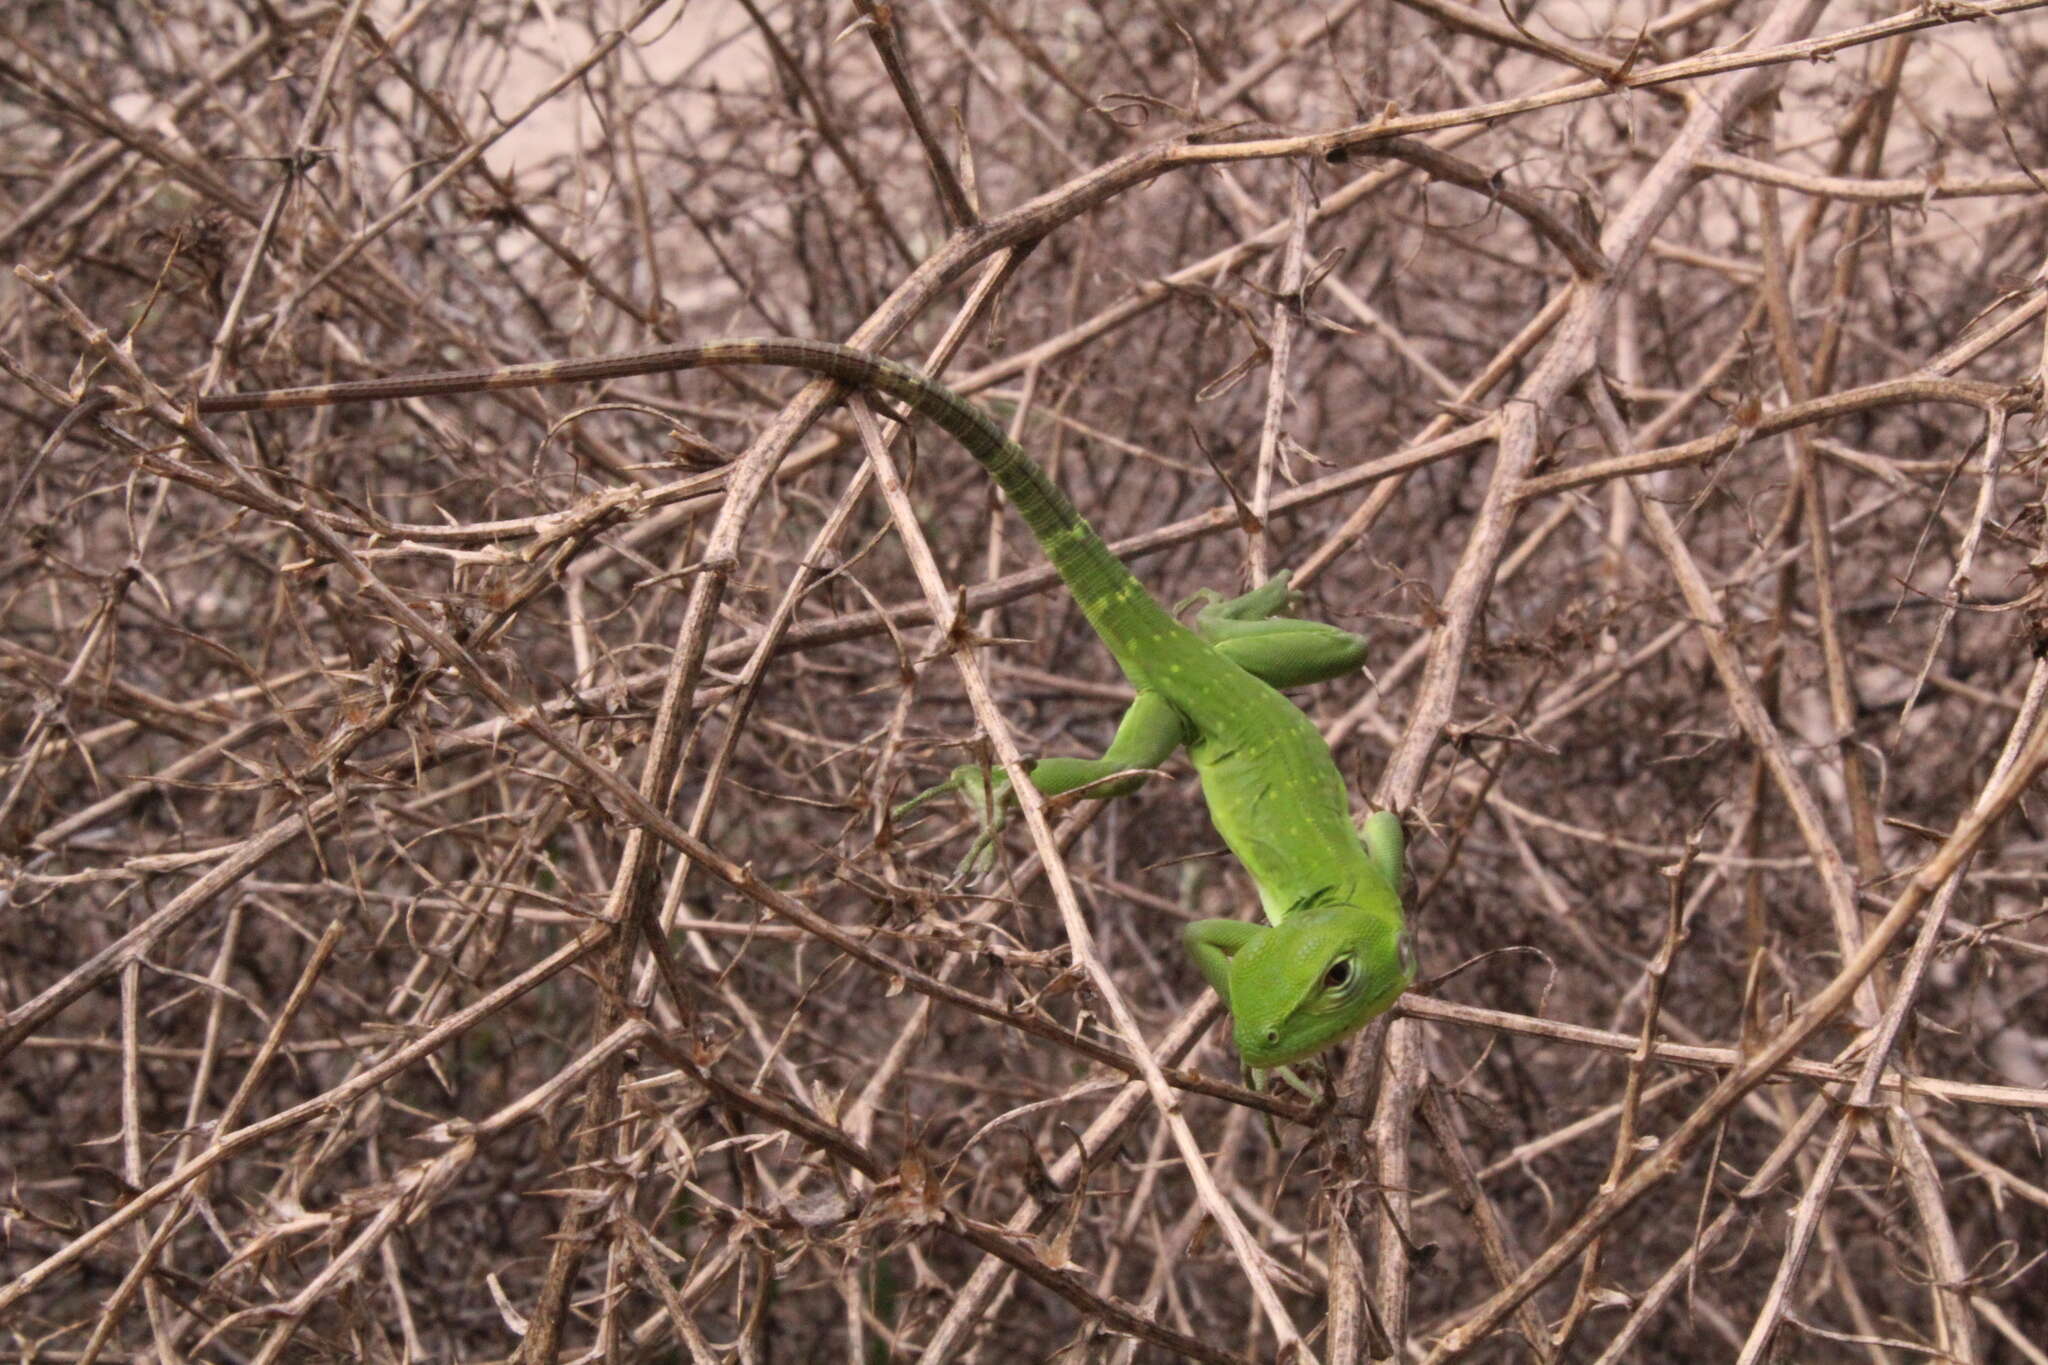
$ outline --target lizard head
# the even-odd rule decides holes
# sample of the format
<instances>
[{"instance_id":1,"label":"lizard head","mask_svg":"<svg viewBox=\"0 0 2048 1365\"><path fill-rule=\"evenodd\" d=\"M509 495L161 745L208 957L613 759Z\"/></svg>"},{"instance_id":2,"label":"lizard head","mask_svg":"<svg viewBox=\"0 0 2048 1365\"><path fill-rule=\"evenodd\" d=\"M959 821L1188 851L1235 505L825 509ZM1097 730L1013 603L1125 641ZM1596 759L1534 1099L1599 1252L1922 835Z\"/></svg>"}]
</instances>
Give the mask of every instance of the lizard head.
<instances>
[{"instance_id":1,"label":"lizard head","mask_svg":"<svg viewBox=\"0 0 2048 1365\"><path fill-rule=\"evenodd\" d=\"M1326 904L1290 913L1282 923L1269 926L1231 958L1229 999L1237 1047L1246 1066L1267 1070L1300 1060L1344 1039L1390 1007L1416 976L1412 950L1398 917L1366 913L1357 907Z\"/></svg>"}]
</instances>

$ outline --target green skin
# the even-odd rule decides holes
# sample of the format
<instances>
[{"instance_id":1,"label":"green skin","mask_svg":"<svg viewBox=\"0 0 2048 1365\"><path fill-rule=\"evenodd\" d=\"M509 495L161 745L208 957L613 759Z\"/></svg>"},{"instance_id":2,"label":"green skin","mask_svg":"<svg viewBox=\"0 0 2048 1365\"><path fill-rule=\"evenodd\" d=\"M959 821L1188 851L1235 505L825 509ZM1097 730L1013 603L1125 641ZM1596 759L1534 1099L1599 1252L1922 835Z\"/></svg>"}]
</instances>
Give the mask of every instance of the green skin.
<instances>
[{"instance_id":1,"label":"green skin","mask_svg":"<svg viewBox=\"0 0 2048 1365\"><path fill-rule=\"evenodd\" d=\"M1193 630L1181 624L1135 579L1028 455L982 410L907 367L836 348L818 348L797 365L893 396L952 434L1001 485L1137 693L1101 758L1049 757L1029 765L1030 780L1045 797L1076 791L1094 800L1128 795L1184 744L1196 770L1216 829L1256 883L1268 925L1225 918L1188 924L1182 938L1197 967L1230 1008L1239 1055L1253 1069L1281 1068L1341 1041L1389 1008L1414 978L1398 891L1403 863L1403 831L1392 811L1372 814L1360 839L1334 759L1316 726L1277 690L1339 677L1362 667L1367 641L1333 626L1283 617L1296 600L1284 573L1236 600L1208 591ZM944 792L961 791L977 806L992 834L1009 801L1006 776L969 765L898 810L903 813Z\"/></svg>"},{"instance_id":2,"label":"green skin","mask_svg":"<svg viewBox=\"0 0 2048 1365\"><path fill-rule=\"evenodd\" d=\"M1268 924L1214 918L1189 924L1182 938L1197 967L1229 1006L1240 1056L1251 1069L1281 1068L1338 1042L1390 1007L1414 978L1401 904L1402 830L1391 811L1372 814L1360 840L1332 754L1314 724L1277 690L1339 677L1362 667L1367 642L1332 626L1285 617L1296 598L1284 574L1232 601L1207 591L1194 629L1183 625L1143 588L1029 456L983 410L911 368L848 347L773 337L664 348L631 355L201 398L200 412L247 411L572 382L726 365L791 367L893 397L953 435L1002 487L1138 694L1102 758L1049 757L1030 766L1030 778L1040 793L1104 799L1128 794L1184 744L1200 779L1215 827L1255 882ZM1005 777L970 765L900 808L899 815L946 791L969 794L984 815L983 848L1012 802Z\"/></svg>"}]
</instances>

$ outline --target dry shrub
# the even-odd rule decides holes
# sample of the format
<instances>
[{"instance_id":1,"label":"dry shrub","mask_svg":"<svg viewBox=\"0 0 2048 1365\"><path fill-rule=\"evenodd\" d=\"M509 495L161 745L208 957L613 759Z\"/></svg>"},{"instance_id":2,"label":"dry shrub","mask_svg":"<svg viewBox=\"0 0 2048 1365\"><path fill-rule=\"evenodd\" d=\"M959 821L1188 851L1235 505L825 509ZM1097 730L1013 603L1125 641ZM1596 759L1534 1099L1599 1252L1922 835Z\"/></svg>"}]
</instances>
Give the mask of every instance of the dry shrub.
<instances>
[{"instance_id":1,"label":"dry shrub","mask_svg":"<svg viewBox=\"0 0 2048 1365\"><path fill-rule=\"evenodd\" d=\"M2020 798L2044 759L2040 391L2047 122L2038 0L1880 10L1744 0L1656 6L1214 5L513 5L127 5L48 0L0 15L0 224L6 464L0 490L0 863L6 878L1 1323L24 1359L554 1359L1269 1358L1298 1334L1317 1358L1640 1359L2042 1360L2048 956L2038 811ZM1098 750L1128 689L973 463L927 430L891 450L940 578L920 584L851 412L793 376L723 372L194 420L195 394L620 352L750 332L847 339L934 367L998 410L1165 599L1297 568L1313 614L1372 635L1375 673L1304 692L1359 800L1405 812L1425 969L1467 966L1338 1054L1322 1100L1247 1093L1176 931L1188 917L1252 912L1183 767L1132 801L1059 812L1066 891L1017 825L994 877L948 886L971 829L958 808L897 827L890 805L988 746L952 660L975 664L1024 753ZM1120 1016L1176 1071L1147 1088Z\"/></svg>"}]
</instances>

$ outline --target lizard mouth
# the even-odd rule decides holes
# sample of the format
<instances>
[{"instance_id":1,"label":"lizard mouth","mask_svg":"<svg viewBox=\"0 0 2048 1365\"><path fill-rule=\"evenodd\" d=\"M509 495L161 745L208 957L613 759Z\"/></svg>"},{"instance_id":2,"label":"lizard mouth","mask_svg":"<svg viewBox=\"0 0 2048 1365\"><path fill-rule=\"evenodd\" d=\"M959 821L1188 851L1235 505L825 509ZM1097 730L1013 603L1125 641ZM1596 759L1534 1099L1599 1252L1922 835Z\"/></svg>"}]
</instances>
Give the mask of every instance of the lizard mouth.
<instances>
[{"instance_id":1,"label":"lizard mouth","mask_svg":"<svg viewBox=\"0 0 2048 1365\"><path fill-rule=\"evenodd\" d=\"M1390 1008L1411 983L1412 977L1405 973L1395 986L1373 1000L1354 1018L1346 1020L1327 1019L1328 1028L1304 1030L1289 1040L1279 1026L1238 1030L1236 1037L1238 1050L1245 1065L1258 1069L1271 1069L1305 1059L1350 1037Z\"/></svg>"},{"instance_id":2,"label":"lizard mouth","mask_svg":"<svg viewBox=\"0 0 2048 1365\"><path fill-rule=\"evenodd\" d=\"M1317 1031L1284 1043L1277 1029L1250 1036L1240 1035L1237 1041L1241 1058L1248 1066L1263 1069L1286 1065L1304 1059L1340 1042L1363 1027L1373 1016L1365 1016L1354 1022L1342 1025L1327 1032Z\"/></svg>"}]
</instances>

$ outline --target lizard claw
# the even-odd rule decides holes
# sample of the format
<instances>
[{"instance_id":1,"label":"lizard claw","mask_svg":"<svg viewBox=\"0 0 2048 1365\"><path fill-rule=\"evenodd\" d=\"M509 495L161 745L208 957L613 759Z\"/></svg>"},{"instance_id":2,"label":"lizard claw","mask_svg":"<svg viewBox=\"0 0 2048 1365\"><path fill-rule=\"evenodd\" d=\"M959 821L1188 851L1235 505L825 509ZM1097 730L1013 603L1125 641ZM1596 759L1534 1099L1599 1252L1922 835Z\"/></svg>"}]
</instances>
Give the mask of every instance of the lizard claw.
<instances>
[{"instance_id":1,"label":"lizard claw","mask_svg":"<svg viewBox=\"0 0 2048 1365\"><path fill-rule=\"evenodd\" d=\"M950 793L959 792L972 807L979 825L979 833L956 869L949 885L958 885L971 880L994 865L997 839L1015 803L1007 774L999 769L992 770L977 764L959 766L942 782L912 797L895 808L893 817L899 820L919 807Z\"/></svg>"},{"instance_id":2,"label":"lizard claw","mask_svg":"<svg viewBox=\"0 0 2048 1365\"><path fill-rule=\"evenodd\" d=\"M1315 1091L1289 1066L1266 1069L1243 1066L1242 1074L1246 1087L1261 1094L1271 1093L1270 1080L1276 1077L1311 1101L1321 1104L1328 1102L1328 1094ZM1281 1145L1277 1123L1271 1111L1261 1111L1268 1138L1276 1148Z\"/></svg>"},{"instance_id":3,"label":"lizard claw","mask_svg":"<svg viewBox=\"0 0 2048 1365\"><path fill-rule=\"evenodd\" d=\"M968 885L993 868L996 860L996 838L993 832L985 830L975 838L968 851L956 866L947 884L948 890Z\"/></svg>"}]
</instances>

